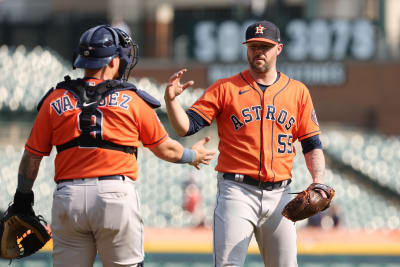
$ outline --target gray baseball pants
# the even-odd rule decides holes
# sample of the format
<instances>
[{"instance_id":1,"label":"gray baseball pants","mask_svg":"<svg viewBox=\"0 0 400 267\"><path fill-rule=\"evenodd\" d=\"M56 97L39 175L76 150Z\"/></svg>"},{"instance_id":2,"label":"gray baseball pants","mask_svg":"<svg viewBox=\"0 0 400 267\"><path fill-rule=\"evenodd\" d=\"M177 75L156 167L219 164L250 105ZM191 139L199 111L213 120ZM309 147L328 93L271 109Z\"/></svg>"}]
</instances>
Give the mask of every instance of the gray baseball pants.
<instances>
[{"instance_id":1,"label":"gray baseball pants","mask_svg":"<svg viewBox=\"0 0 400 267\"><path fill-rule=\"evenodd\" d=\"M250 242L254 234L259 247L261 256L266 267L297 267L297 258L296 231L295 224L281 215L283 208L293 197L288 194L290 191L290 185L269 191L260 189L255 186L224 179L221 172L218 175L218 190L214 214L213 235L214 267L243 267Z\"/></svg>"},{"instance_id":2,"label":"gray baseball pants","mask_svg":"<svg viewBox=\"0 0 400 267\"><path fill-rule=\"evenodd\" d=\"M140 212L140 201L136 189L134 181L128 178L124 180L99 180L95 177L87 179L77 179L73 181L57 184L56 189L53 195L52 222L51 226L53 233L53 265L59 267L92 267L98 251L104 267L125 266L133 267L144 260L144 234L143 222Z\"/></svg>"}]
</instances>

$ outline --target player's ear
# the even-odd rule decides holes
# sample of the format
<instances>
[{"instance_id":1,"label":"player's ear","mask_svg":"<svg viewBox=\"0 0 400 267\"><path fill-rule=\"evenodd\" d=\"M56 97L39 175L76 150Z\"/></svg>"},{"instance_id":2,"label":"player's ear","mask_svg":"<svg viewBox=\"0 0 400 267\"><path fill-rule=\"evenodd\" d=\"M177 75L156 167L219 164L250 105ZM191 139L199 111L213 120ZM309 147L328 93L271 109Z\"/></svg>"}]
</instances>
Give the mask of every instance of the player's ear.
<instances>
[{"instance_id":1,"label":"player's ear","mask_svg":"<svg viewBox=\"0 0 400 267\"><path fill-rule=\"evenodd\" d=\"M120 61L119 57L115 57L108 63L109 67L113 68L111 67L117 66L118 68L119 64L119 60Z\"/></svg>"},{"instance_id":2,"label":"player's ear","mask_svg":"<svg viewBox=\"0 0 400 267\"><path fill-rule=\"evenodd\" d=\"M110 68L114 67L115 64L114 61L115 58L114 58L108 63L109 67L112 67Z\"/></svg>"},{"instance_id":3,"label":"player's ear","mask_svg":"<svg viewBox=\"0 0 400 267\"><path fill-rule=\"evenodd\" d=\"M120 58L118 57L114 57L109 63L108 65L109 67L112 71L114 77L112 78L114 79L118 79L119 77Z\"/></svg>"},{"instance_id":4,"label":"player's ear","mask_svg":"<svg viewBox=\"0 0 400 267\"><path fill-rule=\"evenodd\" d=\"M283 46L283 45L284 44L281 43L277 44L277 55L278 55L282 52Z\"/></svg>"}]
</instances>

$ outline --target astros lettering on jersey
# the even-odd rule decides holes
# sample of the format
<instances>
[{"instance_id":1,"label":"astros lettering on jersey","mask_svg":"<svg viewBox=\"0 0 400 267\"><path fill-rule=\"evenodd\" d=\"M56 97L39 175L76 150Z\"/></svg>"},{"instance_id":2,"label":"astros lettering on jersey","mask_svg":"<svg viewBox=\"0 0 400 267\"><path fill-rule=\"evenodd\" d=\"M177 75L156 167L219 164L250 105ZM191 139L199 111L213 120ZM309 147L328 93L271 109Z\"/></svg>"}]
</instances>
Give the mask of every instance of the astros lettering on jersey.
<instances>
[{"instance_id":1,"label":"astros lettering on jersey","mask_svg":"<svg viewBox=\"0 0 400 267\"><path fill-rule=\"evenodd\" d=\"M245 174L264 181L275 182L292 178L291 172L295 149L293 143L297 140L301 140L321 133L316 117L312 101L308 90L304 84L281 73L279 80L262 92L248 70L228 78L219 80L206 90L201 98L196 101L190 109L210 123L215 118L218 125L218 134L220 139L219 148L220 153L216 169L220 172L225 172Z\"/></svg>"},{"instance_id":2,"label":"astros lettering on jersey","mask_svg":"<svg viewBox=\"0 0 400 267\"><path fill-rule=\"evenodd\" d=\"M134 91L126 90L111 93L102 101L101 101L92 117L93 121L92 135L101 135L102 139L110 141L121 145L139 147L141 142L146 148L158 145L166 140L168 135L153 109L141 98ZM79 116L81 109L77 107L77 100L68 90L56 89L45 100L40 109L25 147L29 152L41 156L49 155L53 146L61 145L77 137L81 134L79 127ZM55 161L55 180L94 177L117 174L124 175L136 180L138 172L137 160L134 155L119 151L99 148L72 147L57 154ZM92 85L99 84L102 80L86 80Z\"/></svg>"}]
</instances>

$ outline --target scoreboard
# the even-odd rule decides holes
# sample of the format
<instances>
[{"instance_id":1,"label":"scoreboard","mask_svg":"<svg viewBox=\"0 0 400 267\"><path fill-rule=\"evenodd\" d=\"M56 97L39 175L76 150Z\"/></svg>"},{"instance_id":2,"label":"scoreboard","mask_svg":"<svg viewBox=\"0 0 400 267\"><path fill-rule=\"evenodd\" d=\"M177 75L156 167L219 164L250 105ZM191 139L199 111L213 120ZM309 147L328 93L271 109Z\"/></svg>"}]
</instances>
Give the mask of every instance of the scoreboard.
<instances>
[{"instance_id":1,"label":"scoreboard","mask_svg":"<svg viewBox=\"0 0 400 267\"><path fill-rule=\"evenodd\" d=\"M290 76L311 85L342 85L346 80L346 68L345 61L367 61L375 58L377 49L377 28L372 21L364 19L316 19L312 20L298 19L289 20L285 25L279 25L284 46L283 51L278 60L278 68ZM233 20L198 20L191 25L187 52L191 60L208 65L208 82L211 83L220 78L229 76L247 68L246 51L246 46L242 44L245 39L245 33L247 26L255 22L255 20L247 20L240 22ZM176 35L180 35L178 27Z\"/></svg>"}]
</instances>

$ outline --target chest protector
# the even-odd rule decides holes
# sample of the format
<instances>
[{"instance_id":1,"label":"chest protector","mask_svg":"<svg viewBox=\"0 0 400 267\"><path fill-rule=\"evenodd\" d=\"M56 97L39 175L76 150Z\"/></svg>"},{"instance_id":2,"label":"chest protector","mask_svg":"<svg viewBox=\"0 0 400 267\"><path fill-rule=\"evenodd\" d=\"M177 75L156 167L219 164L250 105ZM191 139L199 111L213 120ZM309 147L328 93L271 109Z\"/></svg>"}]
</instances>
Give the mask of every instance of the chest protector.
<instances>
[{"instance_id":1,"label":"chest protector","mask_svg":"<svg viewBox=\"0 0 400 267\"><path fill-rule=\"evenodd\" d=\"M42 99L39 103L37 108L38 112L46 97L53 91L59 89L65 89L72 93L78 100L77 106L82 110L79 122L79 126L81 130L81 134L80 136L61 145L56 146L58 153L70 148L77 146L84 147L96 147L120 151L137 156L137 147L127 146L118 144L102 139L100 135L92 136L90 133L92 129L92 117L100 102L112 93L123 90L132 90L148 104L154 109L161 106L160 102L144 91L136 88L135 85L117 80L107 80L95 86L90 86L82 79L73 80L68 76L66 76L64 81L56 85L56 88L51 88Z\"/></svg>"}]
</instances>

